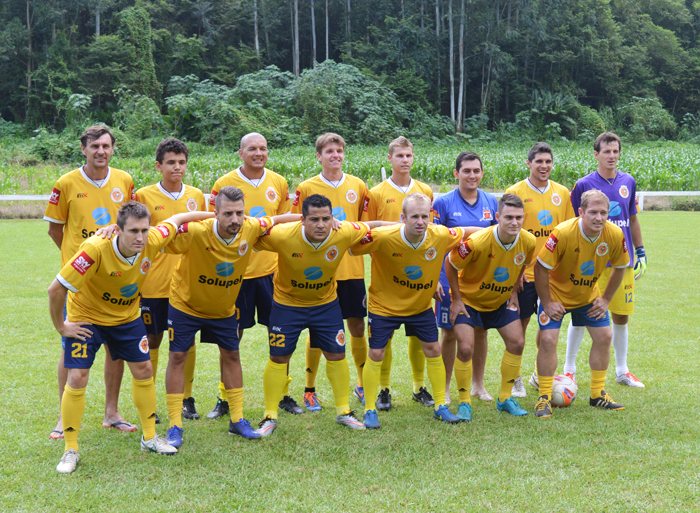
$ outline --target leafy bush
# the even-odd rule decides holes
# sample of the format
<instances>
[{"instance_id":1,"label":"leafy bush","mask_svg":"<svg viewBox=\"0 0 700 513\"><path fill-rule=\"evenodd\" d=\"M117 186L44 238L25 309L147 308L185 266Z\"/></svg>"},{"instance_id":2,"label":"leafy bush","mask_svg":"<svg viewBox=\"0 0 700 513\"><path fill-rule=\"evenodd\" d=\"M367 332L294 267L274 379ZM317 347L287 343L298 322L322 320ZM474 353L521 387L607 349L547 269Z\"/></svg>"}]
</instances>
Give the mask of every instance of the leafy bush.
<instances>
[{"instance_id":1,"label":"leafy bush","mask_svg":"<svg viewBox=\"0 0 700 513\"><path fill-rule=\"evenodd\" d=\"M587 106L579 105L575 113L577 135L580 140L590 140L606 130L606 125L602 118L596 110Z\"/></svg>"},{"instance_id":2,"label":"leafy bush","mask_svg":"<svg viewBox=\"0 0 700 513\"><path fill-rule=\"evenodd\" d=\"M147 138L162 132L164 125L164 121L156 104L151 98L120 87L120 88L114 91L116 97L118 101L118 110L113 116L117 128L121 129L131 137L138 138Z\"/></svg>"},{"instance_id":3,"label":"leafy bush","mask_svg":"<svg viewBox=\"0 0 700 513\"><path fill-rule=\"evenodd\" d=\"M650 98L643 98L634 96L630 102L619 109L625 128L629 135L632 143L647 140L669 139L673 137L677 130L677 125L670 113L663 108L658 98L654 97Z\"/></svg>"}]
</instances>

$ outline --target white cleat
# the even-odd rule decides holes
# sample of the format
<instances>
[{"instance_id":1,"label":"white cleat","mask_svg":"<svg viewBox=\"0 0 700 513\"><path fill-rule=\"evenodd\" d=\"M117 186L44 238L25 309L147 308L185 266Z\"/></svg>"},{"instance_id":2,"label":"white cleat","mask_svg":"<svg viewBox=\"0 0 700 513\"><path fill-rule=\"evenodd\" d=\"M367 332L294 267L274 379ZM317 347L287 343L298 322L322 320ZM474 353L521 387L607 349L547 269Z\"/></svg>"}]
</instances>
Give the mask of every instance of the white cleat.
<instances>
[{"instance_id":1,"label":"white cleat","mask_svg":"<svg viewBox=\"0 0 700 513\"><path fill-rule=\"evenodd\" d=\"M523 383L522 377L518 376L515 380L513 385L512 390L511 396L519 398L527 397L527 393Z\"/></svg>"},{"instance_id":2,"label":"white cleat","mask_svg":"<svg viewBox=\"0 0 700 513\"><path fill-rule=\"evenodd\" d=\"M533 372L530 378L529 379L529 384L534 388L539 391L539 383L538 376L536 372Z\"/></svg>"},{"instance_id":3,"label":"white cleat","mask_svg":"<svg viewBox=\"0 0 700 513\"><path fill-rule=\"evenodd\" d=\"M364 430L365 426L363 422L357 419L352 410L342 415L338 415L336 418L336 423L346 426L352 429Z\"/></svg>"},{"instance_id":4,"label":"white cleat","mask_svg":"<svg viewBox=\"0 0 700 513\"><path fill-rule=\"evenodd\" d=\"M167 443L165 439L155 435L153 439L145 441L143 435L141 439L141 450L145 452L155 452L158 454L173 455L178 452L177 448Z\"/></svg>"},{"instance_id":5,"label":"white cleat","mask_svg":"<svg viewBox=\"0 0 700 513\"><path fill-rule=\"evenodd\" d=\"M621 385L628 386L634 388L645 388L645 385L639 380L630 372L620 375L616 375L616 382Z\"/></svg>"},{"instance_id":6,"label":"white cleat","mask_svg":"<svg viewBox=\"0 0 700 513\"><path fill-rule=\"evenodd\" d=\"M65 452L56 468L59 473L71 473L75 471L77 464L80 459L79 453L73 449L70 449Z\"/></svg>"},{"instance_id":7,"label":"white cleat","mask_svg":"<svg viewBox=\"0 0 700 513\"><path fill-rule=\"evenodd\" d=\"M258 433L263 437L266 437L271 435L277 427L277 420L269 418L265 418L260 422L259 427L256 431Z\"/></svg>"}]
</instances>

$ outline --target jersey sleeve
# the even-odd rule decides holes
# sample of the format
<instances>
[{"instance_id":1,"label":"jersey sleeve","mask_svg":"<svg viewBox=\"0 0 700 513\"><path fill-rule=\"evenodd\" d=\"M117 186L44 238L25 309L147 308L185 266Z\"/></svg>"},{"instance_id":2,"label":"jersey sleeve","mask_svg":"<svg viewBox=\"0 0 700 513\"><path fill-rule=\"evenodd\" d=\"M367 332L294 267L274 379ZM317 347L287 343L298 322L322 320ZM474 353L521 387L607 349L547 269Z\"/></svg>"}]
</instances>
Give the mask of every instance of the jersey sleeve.
<instances>
[{"instance_id":1,"label":"jersey sleeve","mask_svg":"<svg viewBox=\"0 0 700 513\"><path fill-rule=\"evenodd\" d=\"M489 201L490 209L491 207L493 213L491 221L491 226L497 225L499 223L498 222L495 215L498 211L498 201L494 196L490 195L488 199Z\"/></svg>"},{"instance_id":2,"label":"jersey sleeve","mask_svg":"<svg viewBox=\"0 0 700 513\"><path fill-rule=\"evenodd\" d=\"M348 251L352 255L354 256L367 254L378 251L380 246L380 241L376 231L374 233L370 229L365 235L360 241L360 242L352 246Z\"/></svg>"},{"instance_id":3,"label":"jersey sleeve","mask_svg":"<svg viewBox=\"0 0 700 513\"><path fill-rule=\"evenodd\" d=\"M280 192L281 196L282 195L280 203L276 214L285 214L290 212L291 204L289 197L289 193L288 186L286 180L282 180L282 184Z\"/></svg>"},{"instance_id":4,"label":"jersey sleeve","mask_svg":"<svg viewBox=\"0 0 700 513\"><path fill-rule=\"evenodd\" d=\"M531 242L528 252L527 250L527 252L524 267L530 266L533 262L535 255L536 243L536 239Z\"/></svg>"},{"instance_id":5,"label":"jersey sleeve","mask_svg":"<svg viewBox=\"0 0 700 513\"><path fill-rule=\"evenodd\" d=\"M569 192L567 188L566 191L569 195L571 199L570 201L566 202L565 211L565 219L563 220L568 220L577 217L577 209L575 210L572 204L573 199L572 198L572 192Z\"/></svg>"},{"instance_id":6,"label":"jersey sleeve","mask_svg":"<svg viewBox=\"0 0 700 513\"><path fill-rule=\"evenodd\" d=\"M205 198L204 194L198 189L197 188L196 195L196 199L198 206L198 210L200 211L204 211L204 212L208 211L208 205Z\"/></svg>"},{"instance_id":7,"label":"jersey sleeve","mask_svg":"<svg viewBox=\"0 0 700 513\"><path fill-rule=\"evenodd\" d=\"M434 201L431 211L432 223L440 225L446 225L446 211L444 203L441 196Z\"/></svg>"},{"instance_id":8,"label":"jersey sleeve","mask_svg":"<svg viewBox=\"0 0 700 513\"><path fill-rule=\"evenodd\" d=\"M216 197L221 189L221 185L219 180L217 180L214 185L210 194L208 206L208 211L215 211L215 203Z\"/></svg>"},{"instance_id":9,"label":"jersey sleeve","mask_svg":"<svg viewBox=\"0 0 700 513\"><path fill-rule=\"evenodd\" d=\"M570 201L572 205L572 209L574 213L574 216L578 217L578 213L580 206L580 201L582 193L581 188L577 182L571 191L570 196Z\"/></svg>"},{"instance_id":10,"label":"jersey sleeve","mask_svg":"<svg viewBox=\"0 0 700 513\"><path fill-rule=\"evenodd\" d=\"M78 251L61 270L56 279L65 287L72 292L76 293L86 284L99 268L100 252L92 243L86 243L80 246Z\"/></svg>"},{"instance_id":11,"label":"jersey sleeve","mask_svg":"<svg viewBox=\"0 0 700 513\"><path fill-rule=\"evenodd\" d=\"M247 221L251 223L254 228L254 232L256 241L261 237L269 230L271 230L274 225L274 220L270 217L261 217L259 218L249 218Z\"/></svg>"},{"instance_id":12,"label":"jersey sleeve","mask_svg":"<svg viewBox=\"0 0 700 513\"><path fill-rule=\"evenodd\" d=\"M465 241L463 241L448 254L449 261L452 266L459 271L465 268L469 261L471 261L474 257L474 247L473 249L474 241L470 238Z\"/></svg>"},{"instance_id":13,"label":"jersey sleeve","mask_svg":"<svg viewBox=\"0 0 700 513\"><path fill-rule=\"evenodd\" d=\"M163 252L170 254L185 254L189 249L196 232L201 226L198 222L194 222L192 223L183 223L178 229L175 238L164 248Z\"/></svg>"},{"instance_id":14,"label":"jersey sleeve","mask_svg":"<svg viewBox=\"0 0 700 513\"><path fill-rule=\"evenodd\" d=\"M44 215L44 220L59 224L64 224L67 222L68 214L68 203L67 192L63 188L59 181L57 181L52 190Z\"/></svg>"},{"instance_id":15,"label":"jersey sleeve","mask_svg":"<svg viewBox=\"0 0 700 513\"><path fill-rule=\"evenodd\" d=\"M307 195L304 184L303 183L298 185L297 187L294 198L291 204L291 213L302 213L302 208L303 202Z\"/></svg>"},{"instance_id":16,"label":"jersey sleeve","mask_svg":"<svg viewBox=\"0 0 700 513\"><path fill-rule=\"evenodd\" d=\"M267 251L276 252L278 242L282 240L284 236L279 227L284 225L280 225L269 229L263 233L261 235L252 248L257 251Z\"/></svg>"},{"instance_id":17,"label":"jersey sleeve","mask_svg":"<svg viewBox=\"0 0 700 513\"><path fill-rule=\"evenodd\" d=\"M129 197L131 201L136 201L136 192L134 184L133 179L130 174L127 173L129 184L128 190L130 191Z\"/></svg>"},{"instance_id":18,"label":"jersey sleeve","mask_svg":"<svg viewBox=\"0 0 700 513\"><path fill-rule=\"evenodd\" d=\"M459 246L464 236L464 232L461 227L449 228L444 227L448 237L448 243L446 248L446 252L453 250Z\"/></svg>"},{"instance_id":19,"label":"jersey sleeve","mask_svg":"<svg viewBox=\"0 0 700 513\"><path fill-rule=\"evenodd\" d=\"M545 244L542 248L537 258L538 261L546 268L550 270L555 268L558 264L564 251L564 244L559 240L560 232L555 228Z\"/></svg>"},{"instance_id":20,"label":"jersey sleeve","mask_svg":"<svg viewBox=\"0 0 700 513\"><path fill-rule=\"evenodd\" d=\"M616 243L610 252L610 263L612 267L619 268L627 268L630 264L630 257L626 240L622 231L616 239Z\"/></svg>"},{"instance_id":21,"label":"jersey sleeve","mask_svg":"<svg viewBox=\"0 0 700 513\"><path fill-rule=\"evenodd\" d=\"M361 181L360 194L357 203L358 208L357 215L357 220L362 220L362 216L364 211L364 206L366 198L369 196L369 191L364 181Z\"/></svg>"},{"instance_id":22,"label":"jersey sleeve","mask_svg":"<svg viewBox=\"0 0 700 513\"><path fill-rule=\"evenodd\" d=\"M372 191L368 191L368 192L364 200L360 219L363 221L368 221L377 220L377 201Z\"/></svg>"},{"instance_id":23,"label":"jersey sleeve","mask_svg":"<svg viewBox=\"0 0 700 513\"><path fill-rule=\"evenodd\" d=\"M366 223L362 222L343 222L343 224L349 226L351 246L358 244L370 231L369 227Z\"/></svg>"},{"instance_id":24,"label":"jersey sleeve","mask_svg":"<svg viewBox=\"0 0 700 513\"><path fill-rule=\"evenodd\" d=\"M639 210L636 198L636 181L634 181L630 191L629 205L628 207L630 216L635 215L639 212Z\"/></svg>"},{"instance_id":25,"label":"jersey sleeve","mask_svg":"<svg viewBox=\"0 0 700 513\"><path fill-rule=\"evenodd\" d=\"M170 244L176 237L179 228L174 224L167 220L149 229L148 244L156 246L160 250Z\"/></svg>"}]
</instances>

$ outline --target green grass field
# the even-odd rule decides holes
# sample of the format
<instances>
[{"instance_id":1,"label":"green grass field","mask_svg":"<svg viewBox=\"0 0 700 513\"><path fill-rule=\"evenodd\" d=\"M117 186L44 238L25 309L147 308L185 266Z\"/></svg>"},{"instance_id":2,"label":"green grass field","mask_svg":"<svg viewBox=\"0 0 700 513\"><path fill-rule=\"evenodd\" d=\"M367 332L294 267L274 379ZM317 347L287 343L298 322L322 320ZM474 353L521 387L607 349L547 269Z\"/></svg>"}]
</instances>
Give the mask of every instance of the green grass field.
<instances>
[{"instance_id":1,"label":"green grass field","mask_svg":"<svg viewBox=\"0 0 700 513\"><path fill-rule=\"evenodd\" d=\"M402 334L394 339L393 397L395 409L380 416L383 428L377 432L355 432L335 425L331 393L322 364L318 382L319 395L327 407L321 412L294 417L281 412L279 428L271 438L249 442L227 434L228 421L185 421L185 446L174 458L147 454L138 449L140 433L122 433L101 428L104 394L100 356L88 386L87 404L80 435L82 461L73 475L58 475L54 469L63 452L63 442L48 440L57 416L56 365L61 343L49 320L46 289L58 270L59 253L46 234L46 223L36 220L0 221L0 304L2 419L0 433L1 511L403 511L700 511L700 432L696 391L700 327L697 246L700 214L681 212L646 212L640 216L649 260L648 272L638 284L636 314L631 321L630 367L647 386L643 391L613 385L614 370L609 370L607 390L627 408L619 412L593 410L588 406L587 337L579 357L580 398L569 408L555 411L553 418L537 420L532 412L536 398L531 386L521 404L532 413L524 419L499 414L492 403L475 402L473 423L447 426L431 419L431 412L410 400L411 377ZM258 327L245 334L241 349L244 371L246 416L256 424L263 413L262 373L268 352L265 333ZM217 349L206 345L199 348L194 392L201 416L213 407L218 376ZM503 343L492 335L485 383L493 395L497 391ZM303 353L299 350L292 361L292 394L300 400L303 389ZM121 411L128 420L138 422L127 371L120 401ZM164 384L165 355L157 379L158 411L166 423L158 428L164 436L167 425ZM529 329L522 373L530 375L535 355L534 330ZM561 372L565 342L559 348ZM452 396L458 395L453 381Z\"/></svg>"}]
</instances>

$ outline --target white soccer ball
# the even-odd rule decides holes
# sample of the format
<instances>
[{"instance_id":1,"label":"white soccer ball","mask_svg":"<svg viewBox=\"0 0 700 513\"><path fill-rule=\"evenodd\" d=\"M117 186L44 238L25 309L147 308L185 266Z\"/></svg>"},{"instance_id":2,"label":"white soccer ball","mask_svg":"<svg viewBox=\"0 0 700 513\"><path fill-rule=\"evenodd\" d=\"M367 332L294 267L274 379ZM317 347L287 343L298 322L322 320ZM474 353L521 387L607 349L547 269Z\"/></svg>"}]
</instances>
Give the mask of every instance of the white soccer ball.
<instances>
[{"instance_id":1,"label":"white soccer ball","mask_svg":"<svg viewBox=\"0 0 700 513\"><path fill-rule=\"evenodd\" d=\"M567 376L559 375L554 376L551 402L552 406L559 407L566 407L572 404L575 399L578 388L576 382Z\"/></svg>"}]
</instances>

